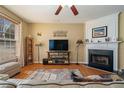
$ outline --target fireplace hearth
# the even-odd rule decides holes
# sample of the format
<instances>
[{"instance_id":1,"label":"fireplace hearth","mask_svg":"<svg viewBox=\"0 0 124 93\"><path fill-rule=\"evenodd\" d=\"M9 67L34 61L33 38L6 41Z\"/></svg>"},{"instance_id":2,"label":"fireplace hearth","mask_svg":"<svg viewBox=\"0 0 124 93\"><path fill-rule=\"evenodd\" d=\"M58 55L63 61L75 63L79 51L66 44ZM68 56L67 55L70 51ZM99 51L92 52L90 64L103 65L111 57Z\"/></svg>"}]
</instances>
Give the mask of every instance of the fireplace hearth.
<instances>
[{"instance_id":1,"label":"fireplace hearth","mask_svg":"<svg viewBox=\"0 0 124 93\"><path fill-rule=\"evenodd\" d=\"M111 71L112 73L113 69L113 50L103 50L89 49L88 51L89 55L89 59L88 64L90 66L104 70Z\"/></svg>"}]
</instances>

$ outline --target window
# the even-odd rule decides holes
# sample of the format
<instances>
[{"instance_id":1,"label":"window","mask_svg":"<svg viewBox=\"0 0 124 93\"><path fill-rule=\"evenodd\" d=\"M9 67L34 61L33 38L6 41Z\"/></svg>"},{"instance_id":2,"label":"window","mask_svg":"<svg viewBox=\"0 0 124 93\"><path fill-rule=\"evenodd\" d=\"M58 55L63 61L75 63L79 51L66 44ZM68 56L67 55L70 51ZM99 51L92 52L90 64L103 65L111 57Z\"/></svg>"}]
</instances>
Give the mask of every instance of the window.
<instances>
[{"instance_id":1,"label":"window","mask_svg":"<svg viewBox=\"0 0 124 93\"><path fill-rule=\"evenodd\" d=\"M16 56L16 40L15 33L16 35L17 24L16 24L9 20L1 16L0 17L0 61L4 61L5 59L5 61L9 59L15 58Z\"/></svg>"}]
</instances>

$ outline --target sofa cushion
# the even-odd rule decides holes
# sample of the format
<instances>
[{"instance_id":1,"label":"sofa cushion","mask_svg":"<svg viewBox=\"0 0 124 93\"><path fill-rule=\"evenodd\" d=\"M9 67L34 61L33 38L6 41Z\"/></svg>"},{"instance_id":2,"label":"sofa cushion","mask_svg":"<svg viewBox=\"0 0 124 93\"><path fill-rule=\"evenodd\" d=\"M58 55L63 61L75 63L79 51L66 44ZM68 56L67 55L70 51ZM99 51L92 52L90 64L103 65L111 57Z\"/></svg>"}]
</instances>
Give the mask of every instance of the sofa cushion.
<instances>
[{"instance_id":1,"label":"sofa cushion","mask_svg":"<svg viewBox=\"0 0 124 93\"><path fill-rule=\"evenodd\" d=\"M0 65L0 74L4 73L5 71L5 67L4 67Z\"/></svg>"},{"instance_id":2,"label":"sofa cushion","mask_svg":"<svg viewBox=\"0 0 124 93\"><path fill-rule=\"evenodd\" d=\"M16 88L16 85L13 83L8 82L6 81L0 80L0 88Z\"/></svg>"},{"instance_id":3,"label":"sofa cushion","mask_svg":"<svg viewBox=\"0 0 124 93\"><path fill-rule=\"evenodd\" d=\"M78 85L74 85L77 83L72 81L73 80L60 80L62 81L58 80L47 81L41 80L37 80L33 79L35 80L27 79L8 79L7 81L14 83L16 86L17 84L17 88L62 88L60 87L70 88L74 87L74 88L78 87L77 88L81 87Z\"/></svg>"},{"instance_id":4,"label":"sofa cushion","mask_svg":"<svg viewBox=\"0 0 124 93\"><path fill-rule=\"evenodd\" d=\"M14 62L17 61L17 58L10 58L12 59L8 58L2 58L4 59L0 60L0 65L3 64L10 62Z\"/></svg>"},{"instance_id":5,"label":"sofa cushion","mask_svg":"<svg viewBox=\"0 0 124 93\"><path fill-rule=\"evenodd\" d=\"M28 85L24 84L26 85L23 84L16 87L19 88L80 88L80 86L78 85L65 85L51 84L45 84L41 85L43 84L39 85Z\"/></svg>"},{"instance_id":6,"label":"sofa cushion","mask_svg":"<svg viewBox=\"0 0 124 93\"><path fill-rule=\"evenodd\" d=\"M44 82L42 83L36 84L32 84L26 83L20 84L16 87L21 88L124 88L124 82L108 82L110 83L106 82L108 83L104 82L106 83L102 82L97 82L99 83L95 82L85 82L75 83L77 82L73 83L75 82L71 83L58 83L56 82L52 83L48 82Z\"/></svg>"},{"instance_id":7,"label":"sofa cushion","mask_svg":"<svg viewBox=\"0 0 124 93\"><path fill-rule=\"evenodd\" d=\"M0 73L3 73L7 71L17 67L18 66L19 66L21 65L17 62L8 62L10 63L1 64L0 67Z\"/></svg>"},{"instance_id":8,"label":"sofa cushion","mask_svg":"<svg viewBox=\"0 0 124 93\"><path fill-rule=\"evenodd\" d=\"M117 87L122 88L124 88L124 81L120 81L106 82L74 82L69 80L68 82L68 80L62 81L64 80L60 81L55 81L57 80L53 81L51 81L47 82L49 81L45 82L47 81L37 80L23 79L9 79L6 81L13 83L19 88L74 88L72 87L77 88L109 88L107 87L114 88L119 88Z\"/></svg>"}]
</instances>

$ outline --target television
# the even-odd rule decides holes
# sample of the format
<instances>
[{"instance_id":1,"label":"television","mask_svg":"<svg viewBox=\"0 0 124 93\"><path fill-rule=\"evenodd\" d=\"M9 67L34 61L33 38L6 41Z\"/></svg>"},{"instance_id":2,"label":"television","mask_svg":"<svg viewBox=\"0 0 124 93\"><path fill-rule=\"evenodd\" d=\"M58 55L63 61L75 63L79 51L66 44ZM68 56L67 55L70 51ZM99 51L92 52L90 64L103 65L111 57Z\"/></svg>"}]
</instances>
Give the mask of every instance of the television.
<instances>
[{"instance_id":1,"label":"television","mask_svg":"<svg viewBox=\"0 0 124 93\"><path fill-rule=\"evenodd\" d=\"M67 51L68 51L68 40L49 40L49 49L50 51L55 50L62 51L60 50Z\"/></svg>"}]
</instances>

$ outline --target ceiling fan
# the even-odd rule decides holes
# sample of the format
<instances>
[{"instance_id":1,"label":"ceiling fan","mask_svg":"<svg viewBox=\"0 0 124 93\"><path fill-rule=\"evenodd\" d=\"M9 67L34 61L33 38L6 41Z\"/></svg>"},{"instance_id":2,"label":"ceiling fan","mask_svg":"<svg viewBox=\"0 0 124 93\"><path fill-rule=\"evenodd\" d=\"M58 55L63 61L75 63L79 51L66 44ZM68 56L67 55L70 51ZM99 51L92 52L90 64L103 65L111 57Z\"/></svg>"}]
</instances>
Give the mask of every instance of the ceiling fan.
<instances>
[{"instance_id":1,"label":"ceiling fan","mask_svg":"<svg viewBox=\"0 0 124 93\"><path fill-rule=\"evenodd\" d=\"M70 8L72 12L75 16L78 15L78 11L76 7L74 6L76 5L72 5ZM58 15L62 9L63 8L62 5L59 5L55 13L55 15Z\"/></svg>"}]
</instances>

